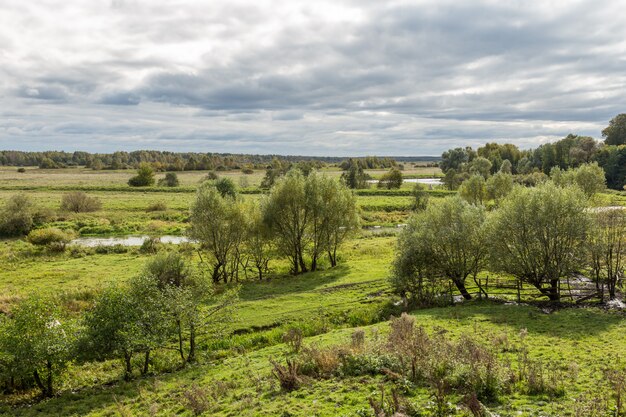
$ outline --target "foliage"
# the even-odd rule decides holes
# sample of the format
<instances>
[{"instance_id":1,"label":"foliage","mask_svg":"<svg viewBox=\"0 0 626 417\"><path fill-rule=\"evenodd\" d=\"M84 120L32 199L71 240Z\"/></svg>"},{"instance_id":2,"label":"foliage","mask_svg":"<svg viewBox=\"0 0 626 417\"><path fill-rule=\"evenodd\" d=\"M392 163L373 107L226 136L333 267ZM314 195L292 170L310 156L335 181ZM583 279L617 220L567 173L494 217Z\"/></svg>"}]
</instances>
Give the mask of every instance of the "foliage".
<instances>
[{"instance_id":1,"label":"foliage","mask_svg":"<svg viewBox=\"0 0 626 417\"><path fill-rule=\"evenodd\" d=\"M512 191L513 187L513 176L504 172L502 170L497 173L489 178L488 179L485 184L487 197L494 200L498 203L508 195Z\"/></svg>"},{"instance_id":2,"label":"foliage","mask_svg":"<svg viewBox=\"0 0 626 417\"><path fill-rule=\"evenodd\" d=\"M575 185L579 187L588 198L589 198L596 194L605 190L606 184L605 174L602 168L598 166L596 162L589 164L584 164L576 168L571 168L566 171L562 171L559 167L554 167L550 173L550 177L557 185L562 186Z\"/></svg>"},{"instance_id":3,"label":"foliage","mask_svg":"<svg viewBox=\"0 0 626 417\"><path fill-rule=\"evenodd\" d=\"M410 293L417 298L424 298L424 276L451 279L466 300L472 297L465 287L465 280L471 274L475 274L482 269L486 255L485 246L483 242L483 226L485 215L483 206L473 206L457 197L444 199L440 204L430 205L425 211L415 214L402 234L394 267L394 286L400 294Z\"/></svg>"},{"instance_id":4,"label":"foliage","mask_svg":"<svg viewBox=\"0 0 626 417\"><path fill-rule=\"evenodd\" d=\"M426 209L428 205L429 201L429 195L425 188L422 184L416 183L412 190L413 201L411 207L412 211L422 211Z\"/></svg>"},{"instance_id":5,"label":"foliage","mask_svg":"<svg viewBox=\"0 0 626 417\"><path fill-rule=\"evenodd\" d=\"M561 278L578 270L583 264L584 244L588 232L589 220L584 197L578 188L561 188L549 182L534 188L516 187L489 220L487 241L490 245L490 262L494 270L508 273L534 286L551 300L559 300L559 282Z\"/></svg>"},{"instance_id":6,"label":"foliage","mask_svg":"<svg viewBox=\"0 0 626 417\"><path fill-rule=\"evenodd\" d=\"M33 226L34 222L33 215L33 204L30 198L24 194L16 194L9 198L2 210L0 220L0 235L7 236L16 236L28 234Z\"/></svg>"},{"instance_id":7,"label":"foliage","mask_svg":"<svg viewBox=\"0 0 626 417\"><path fill-rule=\"evenodd\" d=\"M229 178L221 178L215 181L214 185L217 190L222 197L228 197L235 198L237 193L235 183Z\"/></svg>"},{"instance_id":8,"label":"foliage","mask_svg":"<svg viewBox=\"0 0 626 417\"><path fill-rule=\"evenodd\" d=\"M154 185L155 181L155 176L153 167L147 163L141 163L137 171L137 175L130 178L127 185L134 187L143 187L150 186Z\"/></svg>"},{"instance_id":9,"label":"foliage","mask_svg":"<svg viewBox=\"0 0 626 417\"><path fill-rule=\"evenodd\" d=\"M483 176L478 174L474 174L468 179L462 183L459 189L459 195L465 200L471 204L478 205L482 205L484 202L487 196L486 182Z\"/></svg>"},{"instance_id":10,"label":"foliage","mask_svg":"<svg viewBox=\"0 0 626 417\"><path fill-rule=\"evenodd\" d=\"M608 126L602 131L602 135L605 139L605 145L626 145L626 114L623 113L616 116L610 121Z\"/></svg>"},{"instance_id":11,"label":"foliage","mask_svg":"<svg viewBox=\"0 0 626 417\"><path fill-rule=\"evenodd\" d=\"M8 376L13 384L17 378L24 382L33 381L41 391L43 396L50 397L54 395L55 387L71 360L74 346L74 332L68 317L64 314L56 300L34 295L21 302L13 311L10 319L5 318L2 324L2 335L0 339L0 349L7 357L2 361L2 365L8 368L3 370L3 374Z\"/></svg>"},{"instance_id":12,"label":"foliage","mask_svg":"<svg viewBox=\"0 0 626 417\"><path fill-rule=\"evenodd\" d=\"M378 188L395 189L399 189L402 185L403 179L402 174L400 170L396 168L392 168L387 172L383 175L381 177L378 183Z\"/></svg>"},{"instance_id":13,"label":"foliage","mask_svg":"<svg viewBox=\"0 0 626 417\"><path fill-rule=\"evenodd\" d=\"M626 256L626 210L613 208L603 209L602 208L593 214L593 221L587 241L587 246L589 253L589 261L597 289L606 285L611 299L616 298L616 287L620 278L624 275Z\"/></svg>"},{"instance_id":14,"label":"foliage","mask_svg":"<svg viewBox=\"0 0 626 417\"><path fill-rule=\"evenodd\" d=\"M174 187L178 187L180 185L178 177L176 173L172 172L167 172L169 173L166 173L165 177L161 179L159 179L158 184L160 186Z\"/></svg>"},{"instance_id":15,"label":"foliage","mask_svg":"<svg viewBox=\"0 0 626 417\"><path fill-rule=\"evenodd\" d=\"M51 249L64 250L66 245L73 239L75 238L75 234L70 231L66 231L56 228L44 228L42 229L37 229L32 231L28 234L27 239L31 244L41 246L46 246Z\"/></svg>"},{"instance_id":16,"label":"foliage","mask_svg":"<svg viewBox=\"0 0 626 417\"><path fill-rule=\"evenodd\" d=\"M342 181L348 188L353 189L362 189L370 187L368 181L370 179L369 175L365 173L362 162L358 159L350 158L342 164L342 168L344 171L341 176Z\"/></svg>"},{"instance_id":17,"label":"foliage","mask_svg":"<svg viewBox=\"0 0 626 417\"><path fill-rule=\"evenodd\" d=\"M62 196L60 209L64 211L68 211L78 213L99 211L103 205L100 200L96 198L88 196L87 194L81 191L77 191L73 192L67 193Z\"/></svg>"}]
</instances>

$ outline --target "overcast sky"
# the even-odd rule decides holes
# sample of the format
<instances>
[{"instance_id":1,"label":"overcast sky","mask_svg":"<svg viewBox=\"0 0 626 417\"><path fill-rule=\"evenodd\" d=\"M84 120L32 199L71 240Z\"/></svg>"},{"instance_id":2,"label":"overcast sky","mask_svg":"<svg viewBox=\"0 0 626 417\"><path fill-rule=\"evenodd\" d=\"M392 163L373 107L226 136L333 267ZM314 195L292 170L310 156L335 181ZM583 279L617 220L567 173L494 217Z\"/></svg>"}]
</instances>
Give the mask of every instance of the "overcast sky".
<instances>
[{"instance_id":1,"label":"overcast sky","mask_svg":"<svg viewBox=\"0 0 626 417\"><path fill-rule=\"evenodd\" d=\"M488 141L513 142L526 149L573 133L601 137L601 130L615 114L626 112L626 8L622 1L493 1L426 0L422 1L340 0L169 1L131 0L0 0L0 148L24 150L75 150L102 151L152 149L183 151L298 154L315 155L435 155L453 146L479 145Z\"/></svg>"}]
</instances>

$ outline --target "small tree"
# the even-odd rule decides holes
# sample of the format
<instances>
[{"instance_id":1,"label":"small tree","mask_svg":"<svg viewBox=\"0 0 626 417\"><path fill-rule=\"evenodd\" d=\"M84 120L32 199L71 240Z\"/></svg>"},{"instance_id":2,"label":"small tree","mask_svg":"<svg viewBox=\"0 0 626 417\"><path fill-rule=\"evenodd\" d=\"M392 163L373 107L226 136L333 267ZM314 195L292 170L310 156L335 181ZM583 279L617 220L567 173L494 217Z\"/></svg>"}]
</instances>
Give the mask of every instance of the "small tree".
<instances>
[{"instance_id":1,"label":"small tree","mask_svg":"<svg viewBox=\"0 0 626 417\"><path fill-rule=\"evenodd\" d=\"M492 163L486 158L482 157L478 157L473 159L469 166L469 170L470 174L477 174L482 175L484 179L488 178L491 172Z\"/></svg>"},{"instance_id":2,"label":"small tree","mask_svg":"<svg viewBox=\"0 0 626 417\"><path fill-rule=\"evenodd\" d=\"M459 189L459 193L462 198L468 202L475 205L483 204L485 199L487 195L486 183L484 177L480 175L475 174L467 180L462 183Z\"/></svg>"},{"instance_id":3,"label":"small tree","mask_svg":"<svg viewBox=\"0 0 626 417\"><path fill-rule=\"evenodd\" d=\"M129 179L128 184L129 186L138 187L150 186L154 185L155 181L155 177L154 170L150 164L146 163L141 163L137 171L137 175Z\"/></svg>"},{"instance_id":4,"label":"small tree","mask_svg":"<svg viewBox=\"0 0 626 417\"><path fill-rule=\"evenodd\" d=\"M248 230L248 234L245 242L246 247L245 251L248 258L252 263L257 272L259 280L263 280L263 275L269 271L269 262L271 258L271 254L274 248L274 244L269 227L264 221L263 214L260 205L254 204L249 207Z\"/></svg>"},{"instance_id":5,"label":"small tree","mask_svg":"<svg viewBox=\"0 0 626 417\"><path fill-rule=\"evenodd\" d=\"M60 377L71 360L75 333L70 322L54 299L41 297L36 295L30 297L23 301L13 310L11 319L7 319L3 327L4 334L1 340L3 345L0 350L9 355L13 374L25 379L33 378L35 383L45 397L53 397L55 381Z\"/></svg>"},{"instance_id":6,"label":"small tree","mask_svg":"<svg viewBox=\"0 0 626 417\"><path fill-rule=\"evenodd\" d=\"M237 194L236 187L233 181L229 178L220 178L215 182L215 186L217 190L222 197L230 197L234 198Z\"/></svg>"},{"instance_id":7,"label":"small tree","mask_svg":"<svg viewBox=\"0 0 626 417\"><path fill-rule=\"evenodd\" d=\"M397 189L401 187L403 180L402 174L400 170L396 168L393 168L383 175L382 175L378 183L378 188Z\"/></svg>"},{"instance_id":8,"label":"small tree","mask_svg":"<svg viewBox=\"0 0 626 417\"><path fill-rule=\"evenodd\" d=\"M179 185L179 180L177 174L174 172L167 172L164 178L163 178L158 181L158 185L160 186L169 187L178 187Z\"/></svg>"},{"instance_id":9,"label":"small tree","mask_svg":"<svg viewBox=\"0 0 626 417\"><path fill-rule=\"evenodd\" d=\"M593 221L588 240L587 245L589 252L589 260L594 276L598 290L602 291L600 284L606 284L611 299L614 299L616 295L616 287L619 280L624 274L626 255L626 211L622 209L603 209L593 214Z\"/></svg>"},{"instance_id":10,"label":"small tree","mask_svg":"<svg viewBox=\"0 0 626 417\"><path fill-rule=\"evenodd\" d=\"M578 270L583 264L585 249L584 245L589 225L589 218L586 210L584 197L578 188L570 187L561 188L550 182L532 188L516 187L489 220L487 241L490 245L490 262L494 270L508 273L534 286L552 301L560 300L559 283L561 278Z\"/></svg>"},{"instance_id":11,"label":"small tree","mask_svg":"<svg viewBox=\"0 0 626 417\"><path fill-rule=\"evenodd\" d=\"M370 187L368 181L371 177L366 173L365 173L361 162L357 159L350 158L347 162L347 166L346 170L342 173L341 178L342 182L349 188L354 189L361 189Z\"/></svg>"},{"instance_id":12,"label":"small tree","mask_svg":"<svg viewBox=\"0 0 626 417\"><path fill-rule=\"evenodd\" d=\"M428 205L429 199L429 195L425 188L422 184L416 183L412 190L413 202L410 208L414 211L422 211L426 209Z\"/></svg>"},{"instance_id":13,"label":"small tree","mask_svg":"<svg viewBox=\"0 0 626 417\"><path fill-rule=\"evenodd\" d=\"M100 210L102 206L101 200L89 196L85 193L80 191L65 193L62 197L60 209L64 211L68 211L77 213L86 212L92 212Z\"/></svg>"},{"instance_id":14,"label":"small tree","mask_svg":"<svg viewBox=\"0 0 626 417\"><path fill-rule=\"evenodd\" d=\"M199 188L191 208L191 228L190 233L192 237L200 242L202 249L209 253L213 281L218 283L221 279L225 282L237 277L240 259L246 234L245 208L243 202L238 199L227 196L223 198L214 186L206 182Z\"/></svg>"}]
</instances>

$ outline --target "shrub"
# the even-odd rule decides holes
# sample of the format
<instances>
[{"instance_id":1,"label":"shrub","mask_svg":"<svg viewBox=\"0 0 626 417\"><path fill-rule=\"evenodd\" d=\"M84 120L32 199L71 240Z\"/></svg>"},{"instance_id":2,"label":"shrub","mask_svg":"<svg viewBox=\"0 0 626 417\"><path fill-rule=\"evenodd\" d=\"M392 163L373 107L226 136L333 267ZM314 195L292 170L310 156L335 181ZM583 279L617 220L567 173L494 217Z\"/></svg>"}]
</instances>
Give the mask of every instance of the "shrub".
<instances>
[{"instance_id":1,"label":"shrub","mask_svg":"<svg viewBox=\"0 0 626 417\"><path fill-rule=\"evenodd\" d=\"M243 170L242 168L242 173L248 175L249 175L254 173L254 170L250 168L244 168Z\"/></svg>"},{"instance_id":2,"label":"shrub","mask_svg":"<svg viewBox=\"0 0 626 417\"><path fill-rule=\"evenodd\" d=\"M39 246L46 246L51 249L56 250L64 250L66 245L76 236L71 232L67 232L57 228L45 228L43 229L37 229L30 232L27 239L31 244Z\"/></svg>"},{"instance_id":3,"label":"shrub","mask_svg":"<svg viewBox=\"0 0 626 417\"><path fill-rule=\"evenodd\" d=\"M215 186L222 197L230 196L231 197L236 197L236 187L233 181L229 178L221 178L215 182Z\"/></svg>"},{"instance_id":4,"label":"shrub","mask_svg":"<svg viewBox=\"0 0 626 417\"><path fill-rule=\"evenodd\" d=\"M303 338L303 334L301 330L297 328L290 328L283 336L283 340L291 350L292 352L297 353L300 351L302 344Z\"/></svg>"},{"instance_id":5,"label":"shrub","mask_svg":"<svg viewBox=\"0 0 626 417\"><path fill-rule=\"evenodd\" d=\"M17 172L20 173L25 173L26 171L27 170L23 167L21 167L17 169Z\"/></svg>"},{"instance_id":6,"label":"shrub","mask_svg":"<svg viewBox=\"0 0 626 417\"><path fill-rule=\"evenodd\" d=\"M299 369L299 364L295 361L287 359L286 362L286 366L278 363L273 360L269 360L273 367L272 374L277 378L282 389L288 392L298 389L302 382L302 380L298 373Z\"/></svg>"},{"instance_id":7,"label":"shrub","mask_svg":"<svg viewBox=\"0 0 626 417\"><path fill-rule=\"evenodd\" d=\"M149 205L146 209L147 212L164 211L168 210L167 209L167 205L166 203L161 201L157 201Z\"/></svg>"},{"instance_id":8,"label":"shrub","mask_svg":"<svg viewBox=\"0 0 626 417\"><path fill-rule=\"evenodd\" d=\"M179 185L179 180L177 174L173 172L170 172L166 173L165 177L159 180L158 183L159 186L174 187L180 186Z\"/></svg>"},{"instance_id":9,"label":"shrub","mask_svg":"<svg viewBox=\"0 0 626 417\"><path fill-rule=\"evenodd\" d=\"M217 180L219 179L219 175L215 172L214 171L210 171L205 177L204 180L213 181Z\"/></svg>"},{"instance_id":10,"label":"shrub","mask_svg":"<svg viewBox=\"0 0 626 417\"><path fill-rule=\"evenodd\" d=\"M129 179L128 184L129 186L138 187L146 186L150 186L154 185L155 179L154 169L150 165L146 163L142 163L137 171L137 175Z\"/></svg>"},{"instance_id":11,"label":"shrub","mask_svg":"<svg viewBox=\"0 0 626 417\"><path fill-rule=\"evenodd\" d=\"M67 193L62 196L60 209L64 211L68 211L77 213L88 212L92 212L100 210L102 206L102 204L100 200L96 198L88 196L87 194L81 191L76 191L74 192Z\"/></svg>"},{"instance_id":12,"label":"shrub","mask_svg":"<svg viewBox=\"0 0 626 417\"><path fill-rule=\"evenodd\" d=\"M33 227L32 202L30 198L24 194L17 194L10 197L0 215L0 235L7 236L18 236L28 234Z\"/></svg>"},{"instance_id":13,"label":"shrub","mask_svg":"<svg viewBox=\"0 0 626 417\"><path fill-rule=\"evenodd\" d=\"M202 388L195 384L183 393L185 401L187 408L191 410L194 416L199 416L205 412L209 410L210 406L209 396L208 390Z\"/></svg>"}]
</instances>

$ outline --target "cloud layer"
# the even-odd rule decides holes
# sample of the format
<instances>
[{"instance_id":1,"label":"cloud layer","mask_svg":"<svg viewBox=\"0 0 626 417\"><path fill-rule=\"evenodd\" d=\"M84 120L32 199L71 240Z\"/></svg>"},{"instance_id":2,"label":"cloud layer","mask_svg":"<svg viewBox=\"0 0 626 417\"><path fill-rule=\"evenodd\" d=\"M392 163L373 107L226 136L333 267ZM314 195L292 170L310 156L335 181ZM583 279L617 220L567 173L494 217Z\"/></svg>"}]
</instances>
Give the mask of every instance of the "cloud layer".
<instances>
[{"instance_id":1,"label":"cloud layer","mask_svg":"<svg viewBox=\"0 0 626 417\"><path fill-rule=\"evenodd\" d=\"M598 136L611 117L626 110L626 9L617 1L475 1L433 0L384 2L369 0L337 1L181 1L115 0L111 2L45 1L29 2L6 0L0 18L0 148L31 150L55 149L101 151L149 149L325 155L433 155L453 146L476 145L489 141L510 141L526 148L573 133Z\"/></svg>"}]
</instances>

